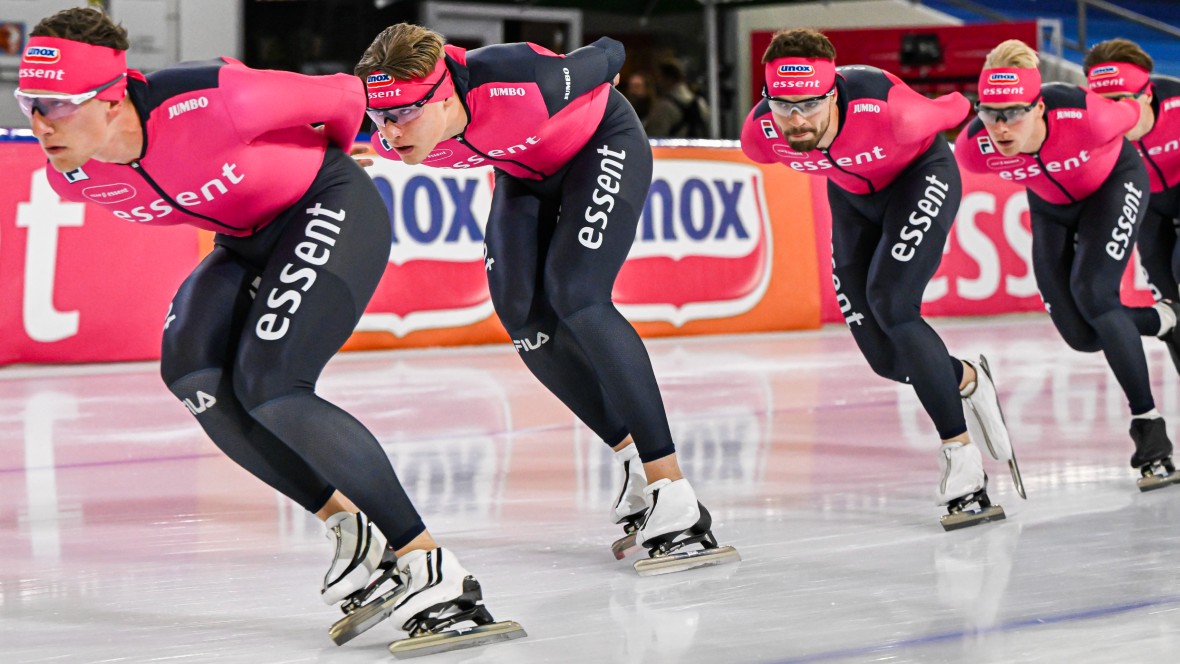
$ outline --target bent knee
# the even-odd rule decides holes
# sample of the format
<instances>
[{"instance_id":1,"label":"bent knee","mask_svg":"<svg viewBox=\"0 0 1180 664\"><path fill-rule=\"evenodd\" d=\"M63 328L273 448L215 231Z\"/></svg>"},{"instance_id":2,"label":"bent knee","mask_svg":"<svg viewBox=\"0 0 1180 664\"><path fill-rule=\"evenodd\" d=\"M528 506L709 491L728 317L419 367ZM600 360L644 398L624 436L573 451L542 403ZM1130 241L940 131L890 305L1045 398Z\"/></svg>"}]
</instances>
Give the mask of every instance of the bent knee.
<instances>
[{"instance_id":1,"label":"bent knee","mask_svg":"<svg viewBox=\"0 0 1180 664\"><path fill-rule=\"evenodd\" d=\"M880 298L870 299L870 309L878 324L887 334L896 329L907 324L912 323L921 319L920 305L894 298Z\"/></svg>"},{"instance_id":2,"label":"bent knee","mask_svg":"<svg viewBox=\"0 0 1180 664\"><path fill-rule=\"evenodd\" d=\"M1089 353L1097 352L1102 350L1101 344L1096 334L1090 329L1083 330L1072 327L1065 329L1061 326L1058 326L1058 330L1061 336L1068 346L1072 349L1080 352Z\"/></svg>"},{"instance_id":3,"label":"bent knee","mask_svg":"<svg viewBox=\"0 0 1180 664\"><path fill-rule=\"evenodd\" d=\"M297 393L302 389L314 390L314 385L300 386L298 381L281 370L246 371L236 366L233 377L233 391L238 400L248 412L261 405L279 398Z\"/></svg>"}]
</instances>

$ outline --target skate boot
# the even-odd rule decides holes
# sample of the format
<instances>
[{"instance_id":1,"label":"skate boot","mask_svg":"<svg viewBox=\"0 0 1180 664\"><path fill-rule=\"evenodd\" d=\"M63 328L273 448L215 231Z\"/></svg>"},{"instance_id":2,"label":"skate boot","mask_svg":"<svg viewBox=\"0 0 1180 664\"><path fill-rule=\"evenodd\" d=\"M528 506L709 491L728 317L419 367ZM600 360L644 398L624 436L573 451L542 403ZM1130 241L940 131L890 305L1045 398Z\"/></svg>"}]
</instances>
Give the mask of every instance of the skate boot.
<instances>
[{"instance_id":1,"label":"skate boot","mask_svg":"<svg viewBox=\"0 0 1180 664\"><path fill-rule=\"evenodd\" d=\"M409 633L409 637L390 644L389 650L397 658L407 658L477 646L524 637L527 633L514 621L495 622L483 602L479 583L446 548L438 548L430 551L416 550L403 555L397 562L396 572L403 582L403 590L398 595L392 611L394 623ZM452 627L464 623L474 623L458 628Z\"/></svg>"},{"instance_id":2,"label":"skate boot","mask_svg":"<svg viewBox=\"0 0 1180 664\"><path fill-rule=\"evenodd\" d=\"M974 369L977 378L961 392L965 417L970 438L973 443L982 444L994 459L1007 463L1015 486L1019 495L1026 500L1026 495L1009 434L1004 420L998 395L990 369L985 357L981 354L978 361L962 360Z\"/></svg>"},{"instance_id":3,"label":"skate boot","mask_svg":"<svg viewBox=\"0 0 1180 664\"><path fill-rule=\"evenodd\" d=\"M647 484L642 464L639 458L636 446L633 443L613 453L614 458L622 467L623 482L611 510L612 523L624 525L624 536L612 543L612 552L617 560L621 560L632 550L637 548L636 533L646 510L644 490Z\"/></svg>"},{"instance_id":4,"label":"skate boot","mask_svg":"<svg viewBox=\"0 0 1180 664\"><path fill-rule=\"evenodd\" d=\"M977 445L952 442L941 445L939 460L941 479L937 493L939 505L946 506L948 513L941 518L941 526L947 531L963 528L1006 518L1002 507L992 505L986 493L987 476L982 467L982 457Z\"/></svg>"},{"instance_id":5,"label":"skate boot","mask_svg":"<svg viewBox=\"0 0 1180 664\"><path fill-rule=\"evenodd\" d=\"M1161 332L1158 336L1165 344L1175 367L1180 374L1180 326L1176 322L1180 315L1180 305L1170 300L1163 300L1152 305L1159 314L1165 330Z\"/></svg>"},{"instance_id":6,"label":"skate boot","mask_svg":"<svg viewBox=\"0 0 1180 664\"><path fill-rule=\"evenodd\" d=\"M334 544L335 556L331 566L323 581L321 596L327 604L340 604L345 617L335 623L330 630L330 636L337 645L341 645L375 625L390 614L380 606L381 599L369 602L369 598L382 589L384 601L388 603L397 586L397 581L393 574L393 562L391 556L387 560L385 543L379 532L372 526L364 515L341 512L330 517L325 523L325 536Z\"/></svg>"},{"instance_id":7,"label":"skate boot","mask_svg":"<svg viewBox=\"0 0 1180 664\"><path fill-rule=\"evenodd\" d=\"M1131 466L1139 469L1141 476L1137 482L1140 490L1144 492L1162 488L1171 484L1180 482L1180 473L1177 473L1172 458L1173 446L1166 432L1166 426L1162 417L1153 419L1132 419L1130 434L1136 445L1136 450L1131 459Z\"/></svg>"},{"instance_id":8,"label":"skate boot","mask_svg":"<svg viewBox=\"0 0 1180 664\"><path fill-rule=\"evenodd\" d=\"M705 507L699 503L687 479L676 480L660 479L645 488L644 493L648 509L637 531L637 542L649 550L649 558L636 562L634 567L642 577L688 570L693 568L741 561L738 552L731 546L719 547L711 531L711 517ZM683 547L697 543L702 548L683 551Z\"/></svg>"}]
</instances>

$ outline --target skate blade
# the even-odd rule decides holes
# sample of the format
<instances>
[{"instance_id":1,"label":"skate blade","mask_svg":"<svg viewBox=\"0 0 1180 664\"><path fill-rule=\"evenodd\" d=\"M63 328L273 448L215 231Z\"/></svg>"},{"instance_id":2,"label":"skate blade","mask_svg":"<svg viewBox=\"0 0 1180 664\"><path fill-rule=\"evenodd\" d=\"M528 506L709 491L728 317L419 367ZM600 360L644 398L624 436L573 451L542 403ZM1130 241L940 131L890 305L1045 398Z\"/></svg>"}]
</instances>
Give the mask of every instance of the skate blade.
<instances>
[{"instance_id":1,"label":"skate blade","mask_svg":"<svg viewBox=\"0 0 1180 664\"><path fill-rule=\"evenodd\" d=\"M474 647L526 637L528 635L516 621L502 621L479 626L466 630L450 630L440 633L408 638L391 643L388 649L395 658L403 659Z\"/></svg>"},{"instance_id":2,"label":"skate blade","mask_svg":"<svg viewBox=\"0 0 1180 664\"><path fill-rule=\"evenodd\" d=\"M679 572L697 568L740 562L741 556L733 546L724 546L712 549L702 549L672 553L640 560L634 563L634 567L640 576L652 576Z\"/></svg>"},{"instance_id":3,"label":"skate blade","mask_svg":"<svg viewBox=\"0 0 1180 664\"><path fill-rule=\"evenodd\" d=\"M612 551L616 560L623 560L629 553L638 548L636 541L636 533L631 533L619 539L614 542L611 547Z\"/></svg>"},{"instance_id":4,"label":"skate blade","mask_svg":"<svg viewBox=\"0 0 1180 664\"><path fill-rule=\"evenodd\" d=\"M1027 497L1023 483L1022 476L1014 454L1013 456L1008 462L1008 464L1013 482L1019 496L1023 499L1027 500Z\"/></svg>"},{"instance_id":5,"label":"skate blade","mask_svg":"<svg viewBox=\"0 0 1180 664\"><path fill-rule=\"evenodd\" d=\"M1146 492L1164 488L1172 484L1180 483L1180 471L1164 475L1154 475L1150 477L1142 477L1136 481L1141 492Z\"/></svg>"},{"instance_id":6,"label":"skate blade","mask_svg":"<svg viewBox=\"0 0 1180 664\"><path fill-rule=\"evenodd\" d=\"M395 600L401 590L400 585L398 589L388 591L372 601L360 607L332 625L329 634L333 641L338 645L342 645L388 618L392 613Z\"/></svg>"},{"instance_id":7,"label":"skate blade","mask_svg":"<svg viewBox=\"0 0 1180 664\"><path fill-rule=\"evenodd\" d=\"M952 514L948 514L941 517L940 522L945 531L950 531L973 526L992 521L1002 520L1007 518L1002 506L994 505L993 506L977 510L966 510Z\"/></svg>"}]
</instances>

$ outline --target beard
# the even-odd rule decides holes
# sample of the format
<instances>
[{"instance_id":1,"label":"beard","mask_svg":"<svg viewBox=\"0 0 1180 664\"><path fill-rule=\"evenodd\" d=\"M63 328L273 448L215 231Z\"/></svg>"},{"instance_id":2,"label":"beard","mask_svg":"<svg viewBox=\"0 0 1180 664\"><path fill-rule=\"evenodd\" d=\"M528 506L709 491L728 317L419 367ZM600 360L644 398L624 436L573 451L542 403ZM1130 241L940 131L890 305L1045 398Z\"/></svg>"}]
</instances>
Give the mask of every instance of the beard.
<instances>
[{"instance_id":1,"label":"beard","mask_svg":"<svg viewBox=\"0 0 1180 664\"><path fill-rule=\"evenodd\" d=\"M784 132L786 140L792 149L798 152L808 152L816 149L821 139L828 127L828 122L824 122L822 126L810 127L798 127L788 132ZM809 133L811 137L806 139L799 138L800 136Z\"/></svg>"},{"instance_id":2,"label":"beard","mask_svg":"<svg viewBox=\"0 0 1180 664\"><path fill-rule=\"evenodd\" d=\"M798 152L808 152L816 149L820 140L818 134L813 134L811 138L807 139L799 139L794 136L787 136L788 143L792 149Z\"/></svg>"}]
</instances>

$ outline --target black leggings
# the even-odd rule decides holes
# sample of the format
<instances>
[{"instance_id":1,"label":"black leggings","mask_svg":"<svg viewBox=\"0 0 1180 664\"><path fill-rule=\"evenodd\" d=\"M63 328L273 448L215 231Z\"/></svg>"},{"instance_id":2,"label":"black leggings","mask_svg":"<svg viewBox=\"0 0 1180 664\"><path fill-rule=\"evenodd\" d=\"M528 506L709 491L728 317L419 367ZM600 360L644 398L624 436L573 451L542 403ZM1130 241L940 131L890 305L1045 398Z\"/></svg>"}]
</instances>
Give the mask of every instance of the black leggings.
<instances>
[{"instance_id":1,"label":"black leggings","mask_svg":"<svg viewBox=\"0 0 1180 664\"><path fill-rule=\"evenodd\" d=\"M884 190L866 195L852 194L828 182L828 196L832 214L833 278L839 306L859 348L876 374L898 382L911 384L942 439L951 439L967 431L958 388L963 376L963 364L949 354L941 338L920 316L922 294L939 266L948 235L963 195L959 169L945 140L940 137Z\"/></svg>"},{"instance_id":2,"label":"black leggings","mask_svg":"<svg viewBox=\"0 0 1180 664\"><path fill-rule=\"evenodd\" d=\"M1146 360L1139 336L1158 333L1159 317L1149 308L1123 307L1120 298L1120 286L1136 235L1147 208L1149 189L1148 176L1140 158L1129 142L1124 141L1123 150L1112 172L1100 187L1086 199L1070 204L1050 204L1029 190L1034 271L1041 296L1056 328L1070 347L1083 352L1104 352L1108 363L1127 397L1132 414L1141 414L1154 409Z\"/></svg>"},{"instance_id":3,"label":"black leggings","mask_svg":"<svg viewBox=\"0 0 1180 664\"><path fill-rule=\"evenodd\" d=\"M1137 245L1141 262L1158 297L1180 302L1180 290L1177 285L1180 280L1180 244L1177 240L1180 211L1180 185L1161 192L1151 194L1148 209L1140 228Z\"/></svg>"},{"instance_id":4,"label":"black leggings","mask_svg":"<svg viewBox=\"0 0 1180 664\"><path fill-rule=\"evenodd\" d=\"M675 452L661 396L645 346L635 330L614 306L611 297L614 282L631 248L652 177L652 152L638 117L622 95L613 89L601 124L589 142L558 173L540 181L515 178L499 170L486 232L487 272L491 296L496 312L529 370L583 422L612 447L631 434L644 463Z\"/></svg>"},{"instance_id":5,"label":"black leggings","mask_svg":"<svg viewBox=\"0 0 1180 664\"><path fill-rule=\"evenodd\" d=\"M354 161L338 149L329 149L318 175L305 196L252 237L217 236L214 249L182 284L172 303L164 333L161 371L168 388L183 401L218 447L242 467L310 512L319 511L337 488L370 517L397 549L425 530L421 519L409 500L379 442L357 419L314 394L319 373L352 333L387 264L391 233L386 207L371 181Z\"/></svg>"}]
</instances>

